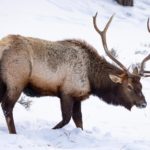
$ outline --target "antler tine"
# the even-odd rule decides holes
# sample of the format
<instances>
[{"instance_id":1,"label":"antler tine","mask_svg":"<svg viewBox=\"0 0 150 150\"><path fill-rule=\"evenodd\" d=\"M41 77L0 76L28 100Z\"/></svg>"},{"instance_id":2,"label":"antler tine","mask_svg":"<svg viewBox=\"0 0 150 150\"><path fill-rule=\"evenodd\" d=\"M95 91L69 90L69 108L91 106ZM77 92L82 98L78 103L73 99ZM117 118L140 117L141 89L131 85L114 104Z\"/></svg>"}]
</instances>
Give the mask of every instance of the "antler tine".
<instances>
[{"instance_id":1,"label":"antler tine","mask_svg":"<svg viewBox=\"0 0 150 150\"><path fill-rule=\"evenodd\" d=\"M150 71L144 71L144 66L147 60L148 61L150 58L150 54L144 58L141 64L140 70L139 73L141 76L144 76L144 73L150 73Z\"/></svg>"},{"instance_id":2,"label":"antler tine","mask_svg":"<svg viewBox=\"0 0 150 150\"><path fill-rule=\"evenodd\" d=\"M145 74L142 76L146 77L150 77L150 71L144 71Z\"/></svg>"},{"instance_id":3,"label":"antler tine","mask_svg":"<svg viewBox=\"0 0 150 150\"><path fill-rule=\"evenodd\" d=\"M147 28L150 33L150 19L148 17L147 24Z\"/></svg>"},{"instance_id":4,"label":"antler tine","mask_svg":"<svg viewBox=\"0 0 150 150\"><path fill-rule=\"evenodd\" d=\"M148 71L144 70L144 73L150 73L150 71Z\"/></svg>"},{"instance_id":5,"label":"antler tine","mask_svg":"<svg viewBox=\"0 0 150 150\"><path fill-rule=\"evenodd\" d=\"M97 14L99 13L96 13L94 17L93 15L93 24L95 29L101 37L104 49L106 53L109 57L111 59L120 67L126 72L128 72L127 68L113 56L110 52L107 45L106 38L106 33L111 22L114 16L114 14L111 16L105 27L103 31L100 31L98 27L97 26L96 22Z\"/></svg>"}]
</instances>

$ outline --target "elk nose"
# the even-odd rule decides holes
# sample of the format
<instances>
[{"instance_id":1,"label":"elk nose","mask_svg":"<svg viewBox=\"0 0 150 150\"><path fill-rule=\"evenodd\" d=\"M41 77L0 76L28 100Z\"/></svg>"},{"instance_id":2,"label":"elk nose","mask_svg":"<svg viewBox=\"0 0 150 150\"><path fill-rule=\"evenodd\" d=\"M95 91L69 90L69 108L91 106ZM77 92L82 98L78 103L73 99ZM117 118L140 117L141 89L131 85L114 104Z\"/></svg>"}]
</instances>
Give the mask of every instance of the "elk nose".
<instances>
[{"instance_id":1,"label":"elk nose","mask_svg":"<svg viewBox=\"0 0 150 150\"><path fill-rule=\"evenodd\" d=\"M141 108L145 108L147 106L147 102L145 101L140 101L137 103L137 107Z\"/></svg>"},{"instance_id":2,"label":"elk nose","mask_svg":"<svg viewBox=\"0 0 150 150\"><path fill-rule=\"evenodd\" d=\"M145 102L141 104L142 108L145 108L147 106L147 102Z\"/></svg>"}]
</instances>

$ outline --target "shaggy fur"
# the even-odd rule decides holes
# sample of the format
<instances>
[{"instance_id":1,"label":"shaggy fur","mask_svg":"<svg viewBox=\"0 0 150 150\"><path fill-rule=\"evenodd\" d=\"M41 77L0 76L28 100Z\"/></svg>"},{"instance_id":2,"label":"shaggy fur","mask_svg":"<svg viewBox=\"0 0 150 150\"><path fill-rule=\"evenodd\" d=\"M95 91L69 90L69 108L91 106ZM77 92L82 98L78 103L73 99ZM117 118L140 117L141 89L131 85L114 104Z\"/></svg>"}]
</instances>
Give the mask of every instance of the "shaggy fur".
<instances>
[{"instance_id":1,"label":"shaggy fur","mask_svg":"<svg viewBox=\"0 0 150 150\"><path fill-rule=\"evenodd\" d=\"M69 122L72 117L77 127L83 128L82 122L81 101L85 99L92 94L97 96L109 104L121 105L130 110L133 105L137 105L146 101L141 91L142 87L140 82L140 78L136 76L128 77L122 70L111 64L101 57L94 48L85 42L80 40L66 40L53 42L29 37L25 37L18 35L10 35L0 40L0 98L2 103L2 107L10 133L16 133L12 111L17 100L22 92L29 96L56 96L60 98L62 115L62 121L57 124L54 129L60 128ZM115 83L110 79L110 75L122 76L122 83ZM128 88L129 84L133 88L132 90Z\"/></svg>"}]
</instances>

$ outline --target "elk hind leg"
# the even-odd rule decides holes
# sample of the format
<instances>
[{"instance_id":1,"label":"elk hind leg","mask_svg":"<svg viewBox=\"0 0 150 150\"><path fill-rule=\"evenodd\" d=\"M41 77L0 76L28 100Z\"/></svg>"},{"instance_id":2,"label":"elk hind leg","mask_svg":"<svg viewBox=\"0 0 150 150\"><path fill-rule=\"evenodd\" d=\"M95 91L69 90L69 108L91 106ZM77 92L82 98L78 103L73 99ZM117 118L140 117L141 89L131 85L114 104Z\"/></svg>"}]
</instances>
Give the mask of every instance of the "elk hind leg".
<instances>
[{"instance_id":1,"label":"elk hind leg","mask_svg":"<svg viewBox=\"0 0 150 150\"><path fill-rule=\"evenodd\" d=\"M16 132L13 116L13 109L15 104L21 93L22 92L19 92L15 89L11 89L13 90L6 90L5 94L2 100L2 105L1 103L2 108L6 121L8 127L9 133L14 134L16 134Z\"/></svg>"},{"instance_id":2,"label":"elk hind leg","mask_svg":"<svg viewBox=\"0 0 150 150\"><path fill-rule=\"evenodd\" d=\"M2 100L5 94L6 90L6 86L2 80L0 80L0 102L2 102Z\"/></svg>"}]
</instances>

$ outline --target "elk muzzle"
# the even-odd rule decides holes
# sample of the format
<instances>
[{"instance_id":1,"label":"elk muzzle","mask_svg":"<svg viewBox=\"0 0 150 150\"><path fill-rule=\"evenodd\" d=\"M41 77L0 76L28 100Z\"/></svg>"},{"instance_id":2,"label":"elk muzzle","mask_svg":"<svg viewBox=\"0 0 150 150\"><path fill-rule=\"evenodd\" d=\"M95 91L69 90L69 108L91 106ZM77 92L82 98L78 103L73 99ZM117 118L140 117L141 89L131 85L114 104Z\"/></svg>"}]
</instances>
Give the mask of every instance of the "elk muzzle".
<instances>
[{"instance_id":1,"label":"elk muzzle","mask_svg":"<svg viewBox=\"0 0 150 150\"><path fill-rule=\"evenodd\" d=\"M139 100L141 101L136 102L136 105L135 103L136 107L141 108L146 108L147 104L148 103L144 100Z\"/></svg>"}]
</instances>

